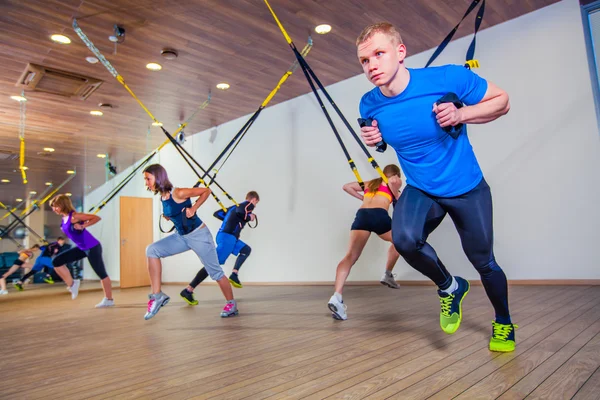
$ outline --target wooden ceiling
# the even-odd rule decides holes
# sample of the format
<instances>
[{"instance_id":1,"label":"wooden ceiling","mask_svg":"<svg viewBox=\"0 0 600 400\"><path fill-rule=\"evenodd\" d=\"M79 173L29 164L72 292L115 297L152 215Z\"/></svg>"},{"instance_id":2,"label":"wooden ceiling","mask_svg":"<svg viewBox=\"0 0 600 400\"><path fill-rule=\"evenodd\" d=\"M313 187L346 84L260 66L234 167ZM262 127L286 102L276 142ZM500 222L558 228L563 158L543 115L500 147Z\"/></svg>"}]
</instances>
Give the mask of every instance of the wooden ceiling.
<instances>
[{"instance_id":1,"label":"wooden ceiling","mask_svg":"<svg viewBox=\"0 0 600 400\"><path fill-rule=\"evenodd\" d=\"M103 84L86 101L38 92L27 92L25 137L29 184L23 185L18 168L18 160L0 161L0 178L12 181L0 185L0 201L10 205L33 189L41 194L45 182L59 183L67 177L66 170L77 169L77 176L62 190L72 192L76 199L106 181L104 162L95 155L106 152L120 172L164 141L161 129L151 127L149 118L135 101L100 63L90 64L84 59L92 54L72 29L72 19L76 17L81 28L125 79L131 88L169 131L173 131L206 99L209 88L214 93L210 105L197 114L186 131L198 132L254 111L295 59L262 0L88 0L3 0L0 4L0 151L19 152L20 104L8 97L22 93L16 83L29 62L60 69L104 80ZM460 19L472 0L271 0L271 5L300 49L311 31L315 46L307 59L325 86L362 73L356 58L355 38L366 24L383 20L391 21L399 28L410 53L414 54L436 46ZM554 3L559 0L496 0L487 2L482 29L486 28ZM270 105L310 92L310 88L302 74L294 74L274 98ZM116 47L108 39L117 24L125 28L125 41ZM475 11L457 32L456 38L472 34ZM314 34L314 27L322 23L333 25L332 33L323 36ZM114 105L101 118L88 113L98 108L100 102ZM73 40L69 45L56 44L48 38L58 32ZM176 60L164 60L159 53L165 48L175 49L180 54ZM154 73L144 67L148 62L159 62L164 68ZM223 80L232 86L226 91L215 90L215 85ZM49 155L40 155L44 147L52 147L56 151Z\"/></svg>"}]
</instances>

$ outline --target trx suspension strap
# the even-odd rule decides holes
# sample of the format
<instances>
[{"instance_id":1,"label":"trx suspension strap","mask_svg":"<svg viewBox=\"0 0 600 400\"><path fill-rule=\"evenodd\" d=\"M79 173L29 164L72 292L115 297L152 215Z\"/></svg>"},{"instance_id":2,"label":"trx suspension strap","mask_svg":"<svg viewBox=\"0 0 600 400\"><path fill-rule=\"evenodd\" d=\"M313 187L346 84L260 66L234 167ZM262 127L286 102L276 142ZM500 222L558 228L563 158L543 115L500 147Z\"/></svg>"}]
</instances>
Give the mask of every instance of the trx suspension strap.
<instances>
[{"instance_id":1,"label":"trx suspension strap","mask_svg":"<svg viewBox=\"0 0 600 400\"><path fill-rule=\"evenodd\" d=\"M316 75L312 70L306 61L298 51L295 45L269 4L267 0L263 0L271 13L274 19L290 47L294 53L317 100L345 156L352 171L356 177L360 186L364 189L364 183L358 172L356 165L350 156L340 136L315 87L315 83L329 102L350 132L367 157L368 160L372 166L378 173L384 182L388 185L388 180L377 163L355 132L324 87Z\"/></svg>"},{"instance_id":2,"label":"trx suspension strap","mask_svg":"<svg viewBox=\"0 0 600 400\"><path fill-rule=\"evenodd\" d=\"M19 217L18 217L7 208L0 202L0 208L4 208L9 211L9 214L13 215L15 219L7 226L0 237L0 240L7 236L20 223L41 239L45 244L46 242L41 236L31 230L23 221L32 213L38 209L47 201L53 196L67 183L75 177L76 173L72 174L56 188L42 198L34 201L26 208L22 211ZM48 191L46 190L44 193Z\"/></svg>"},{"instance_id":3,"label":"trx suspension strap","mask_svg":"<svg viewBox=\"0 0 600 400\"><path fill-rule=\"evenodd\" d=\"M286 81L298 67L298 61L296 60L281 78L276 86L265 99L259 107L246 123L242 127L220 154L211 164L202 178L205 179L209 172L214 172L209 185L210 186L215 178L238 145L257 118L260 113L264 109ZM300 54L304 57L309 53L313 45L312 38L309 36L307 43ZM219 168L214 169L216 165L220 160L235 143L235 145L231 150Z\"/></svg>"},{"instance_id":4,"label":"trx suspension strap","mask_svg":"<svg viewBox=\"0 0 600 400\"><path fill-rule=\"evenodd\" d=\"M59 190L76 176L76 171L74 174L68 175L70 176L57 187L44 197L33 202L26 208L21 212L20 216L26 216L30 214L32 210L38 209L40 205L42 205L58 192Z\"/></svg>"},{"instance_id":5,"label":"trx suspension strap","mask_svg":"<svg viewBox=\"0 0 600 400\"><path fill-rule=\"evenodd\" d=\"M484 15L485 7L485 0L473 0L460 21L444 39L432 55L424 67L426 68L436 59L450 42L462 22L475 8L481 1L481 5L476 15L474 35L466 55L466 61L464 65L466 69L478 68L479 64L478 60L474 59L474 55L476 43L476 35L480 27Z\"/></svg>"},{"instance_id":6,"label":"trx suspension strap","mask_svg":"<svg viewBox=\"0 0 600 400\"><path fill-rule=\"evenodd\" d=\"M88 212L96 214L130 182L138 171L142 168L166 145L171 141L168 139L164 142L151 153L136 167L112 190L96 205L90 208ZM200 105L188 119L182 124L180 126L174 134L175 136L186 127L199 110L204 109L210 103L211 97L211 93L209 90L208 99Z\"/></svg>"},{"instance_id":7,"label":"trx suspension strap","mask_svg":"<svg viewBox=\"0 0 600 400\"><path fill-rule=\"evenodd\" d=\"M31 228L20 218L14 213L5 205L1 202L0 203L0 208L2 208L6 210L14 217L17 224L19 223L38 238L42 243L47 244L46 240ZM0 238L1 239L5 238L10 232L15 227L9 228L10 224Z\"/></svg>"},{"instance_id":8,"label":"trx suspension strap","mask_svg":"<svg viewBox=\"0 0 600 400\"><path fill-rule=\"evenodd\" d=\"M15 219L14 221L10 223L7 227L5 227L1 235L0 236L0 240L4 239L5 238L19 225L19 221ZM26 218L32 213L39 208L36 207L31 209L20 219L24 219Z\"/></svg>"},{"instance_id":9,"label":"trx suspension strap","mask_svg":"<svg viewBox=\"0 0 600 400\"><path fill-rule=\"evenodd\" d=\"M94 54L114 77L118 80L151 118L155 122L160 125L162 130L183 157L182 149L189 156L192 161L205 172L201 167L179 144L166 130L129 87L128 87L123 78L100 52L83 32L78 25L76 19L73 19L73 28L77 34L86 45ZM226 209L215 194L211 191L212 196L222 209ZM199 179L199 183L207 187L206 183L202 179L195 169L192 168L198 177ZM218 185L218 186L233 202L233 199ZM176 132L180 131L185 127L183 123ZM184 157L185 161L191 166L190 162Z\"/></svg>"},{"instance_id":10,"label":"trx suspension strap","mask_svg":"<svg viewBox=\"0 0 600 400\"><path fill-rule=\"evenodd\" d=\"M46 190L33 202L39 202L47 193L49 191L52 189L52 185L51 185L46 188ZM10 211L14 212L18 210L22 205L26 203L26 201L24 200L16 206L11 209ZM0 222L6 218L12 214L8 211L5 215L0 218Z\"/></svg>"},{"instance_id":11,"label":"trx suspension strap","mask_svg":"<svg viewBox=\"0 0 600 400\"><path fill-rule=\"evenodd\" d=\"M202 185L208 188L207 184L191 163L192 161L205 175L207 172L185 149L181 144L177 142L175 138L167 131L162 127L161 128L164 133L168 138L182 157L198 178L198 182L193 186L196 187ZM213 183L222 191L225 196L237 206L240 205L213 179ZM215 200L219 205L223 211L227 210L218 197L211 191L211 194Z\"/></svg>"},{"instance_id":12,"label":"trx suspension strap","mask_svg":"<svg viewBox=\"0 0 600 400\"><path fill-rule=\"evenodd\" d=\"M26 204L26 200L24 200L10 210L10 212L7 212L4 216L0 217L0 221L4 220L6 218L11 215L11 212L15 212L25 204ZM32 202L36 204L39 203L41 199L43 199L50 190L52 190L53 186L51 183L49 186L47 186L43 193L39 195L37 199ZM25 210L20 214L23 215L27 211Z\"/></svg>"},{"instance_id":13,"label":"trx suspension strap","mask_svg":"<svg viewBox=\"0 0 600 400\"><path fill-rule=\"evenodd\" d=\"M113 198L132 180L138 170L145 166L157 153L163 146L169 143L169 141L162 144L149 155L136 167L118 184L107 194L104 197L97 205L91 207L88 211L88 213L96 214Z\"/></svg>"},{"instance_id":14,"label":"trx suspension strap","mask_svg":"<svg viewBox=\"0 0 600 400\"><path fill-rule=\"evenodd\" d=\"M19 102L20 104L20 122L19 131L20 149L19 166L24 184L27 184L27 180L25 162L25 129L26 107L26 99ZM26 97L23 90L21 95L24 99Z\"/></svg>"},{"instance_id":15,"label":"trx suspension strap","mask_svg":"<svg viewBox=\"0 0 600 400\"><path fill-rule=\"evenodd\" d=\"M23 221L32 213L38 209L60 190L60 189L75 177L76 173L72 174L56 188L42 198L34 201L28 207L24 209L17 218L16 214L11 213L15 218L5 229L0 238L1 239L5 237L20 223L24 225L28 230L29 228ZM0 208L8 209L2 204ZM41 238L42 237L32 231L35 235ZM43 238L41 239L45 242Z\"/></svg>"},{"instance_id":16,"label":"trx suspension strap","mask_svg":"<svg viewBox=\"0 0 600 400\"><path fill-rule=\"evenodd\" d=\"M207 172L171 134L162 127L161 128L168 139L179 153L198 178L198 182L193 187L197 187L201 184L207 188L208 186L196 169L192 164L192 161L206 176ZM223 193L237 206L239 205L213 178L212 183L216 184ZM220 207L223 212L227 212L227 208L222 203L218 197L211 191L211 194ZM171 233L176 228L174 226L166 232L161 225L162 215L159 219L159 228L162 233ZM184 227L186 224L186 217L182 215Z\"/></svg>"},{"instance_id":17,"label":"trx suspension strap","mask_svg":"<svg viewBox=\"0 0 600 400\"><path fill-rule=\"evenodd\" d=\"M17 211L22 205L26 203L26 202L24 199L23 201L9 210L7 210L6 214L1 217L0 220L1 221L8 217L13 212Z\"/></svg>"}]
</instances>

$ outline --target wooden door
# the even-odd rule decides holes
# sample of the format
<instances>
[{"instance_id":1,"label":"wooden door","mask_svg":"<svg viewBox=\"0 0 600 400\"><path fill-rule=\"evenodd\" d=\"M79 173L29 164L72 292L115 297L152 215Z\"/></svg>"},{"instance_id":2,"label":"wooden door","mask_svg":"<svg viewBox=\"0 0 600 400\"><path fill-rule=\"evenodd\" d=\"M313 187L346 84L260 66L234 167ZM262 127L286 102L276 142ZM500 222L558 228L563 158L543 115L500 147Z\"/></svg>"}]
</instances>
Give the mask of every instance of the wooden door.
<instances>
[{"instance_id":1,"label":"wooden door","mask_svg":"<svg viewBox=\"0 0 600 400\"><path fill-rule=\"evenodd\" d=\"M145 286L150 286L150 281L147 267L146 254L146 247L153 242L153 204L151 198L126 197L120 197L120 287L125 288Z\"/></svg>"}]
</instances>

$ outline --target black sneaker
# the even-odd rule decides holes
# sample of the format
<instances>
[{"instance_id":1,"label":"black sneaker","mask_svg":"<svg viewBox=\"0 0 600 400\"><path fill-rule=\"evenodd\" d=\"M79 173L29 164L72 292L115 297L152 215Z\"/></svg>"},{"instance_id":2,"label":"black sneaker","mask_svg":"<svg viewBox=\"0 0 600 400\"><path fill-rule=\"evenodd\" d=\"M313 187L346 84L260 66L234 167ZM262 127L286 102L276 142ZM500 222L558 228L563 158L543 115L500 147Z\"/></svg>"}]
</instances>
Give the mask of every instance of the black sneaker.
<instances>
[{"instance_id":1,"label":"black sneaker","mask_svg":"<svg viewBox=\"0 0 600 400\"><path fill-rule=\"evenodd\" d=\"M181 292L180 295L188 304L194 306L194 305L198 305L198 301L194 298L193 293L188 291L185 287Z\"/></svg>"},{"instance_id":2,"label":"black sneaker","mask_svg":"<svg viewBox=\"0 0 600 400\"><path fill-rule=\"evenodd\" d=\"M232 273L229 278L230 283L235 287L238 288L242 288L243 286L239 279L238 275L236 273Z\"/></svg>"}]
</instances>

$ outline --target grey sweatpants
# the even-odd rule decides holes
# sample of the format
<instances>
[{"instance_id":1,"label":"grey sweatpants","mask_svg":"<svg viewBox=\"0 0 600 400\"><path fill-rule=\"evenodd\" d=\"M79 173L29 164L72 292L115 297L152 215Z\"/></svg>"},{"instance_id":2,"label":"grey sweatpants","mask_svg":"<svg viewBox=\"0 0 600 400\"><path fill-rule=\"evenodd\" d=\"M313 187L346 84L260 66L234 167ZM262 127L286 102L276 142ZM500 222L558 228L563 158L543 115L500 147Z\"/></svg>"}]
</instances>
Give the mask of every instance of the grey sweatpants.
<instances>
[{"instance_id":1,"label":"grey sweatpants","mask_svg":"<svg viewBox=\"0 0 600 400\"><path fill-rule=\"evenodd\" d=\"M223 277L224 273L219 263L217 255L215 243L208 227L202 226L183 236L177 233L168 236L148 246L146 250L147 257L154 258L162 258L181 253L188 250L194 251L206 269L210 277L216 282Z\"/></svg>"}]
</instances>

